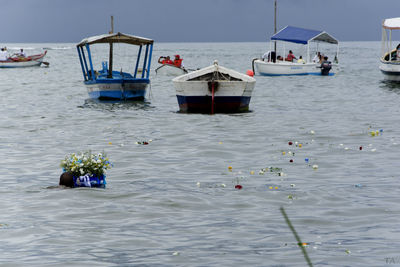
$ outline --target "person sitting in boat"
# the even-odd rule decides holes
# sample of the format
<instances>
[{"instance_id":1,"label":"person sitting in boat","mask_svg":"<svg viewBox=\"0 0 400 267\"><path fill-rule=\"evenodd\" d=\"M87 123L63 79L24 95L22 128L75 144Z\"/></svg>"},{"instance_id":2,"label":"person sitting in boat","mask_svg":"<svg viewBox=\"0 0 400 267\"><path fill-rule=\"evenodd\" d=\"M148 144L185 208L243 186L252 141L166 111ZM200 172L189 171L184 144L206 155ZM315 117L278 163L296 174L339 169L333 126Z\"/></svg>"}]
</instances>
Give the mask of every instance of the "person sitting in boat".
<instances>
[{"instance_id":1,"label":"person sitting in boat","mask_svg":"<svg viewBox=\"0 0 400 267\"><path fill-rule=\"evenodd\" d=\"M183 62L182 64L183 59L182 58L181 59L179 55L175 55L175 58L173 62L174 65L179 68L183 67Z\"/></svg>"},{"instance_id":2,"label":"person sitting in boat","mask_svg":"<svg viewBox=\"0 0 400 267\"><path fill-rule=\"evenodd\" d=\"M20 52L18 55L20 57L26 57L26 54L22 48L21 47Z\"/></svg>"},{"instance_id":3,"label":"person sitting in boat","mask_svg":"<svg viewBox=\"0 0 400 267\"><path fill-rule=\"evenodd\" d=\"M168 55L167 57L162 56L158 59L158 63L163 64L169 64L173 65L173 62Z\"/></svg>"},{"instance_id":4,"label":"person sitting in boat","mask_svg":"<svg viewBox=\"0 0 400 267\"><path fill-rule=\"evenodd\" d=\"M0 55L0 61L7 61L8 59L8 54L5 48L1 48Z\"/></svg>"},{"instance_id":5,"label":"person sitting in boat","mask_svg":"<svg viewBox=\"0 0 400 267\"><path fill-rule=\"evenodd\" d=\"M305 62L303 58L301 57L303 56L299 56L299 60L298 58L297 63L305 64Z\"/></svg>"},{"instance_id":6,"label":"person sitting in boat","mask_svg":"<svg viewBox=\"0 0 400 267\"><path fill-rule=\"evenodd\" d=\"M294 55L292 51L293 50L289 50L289 53L285 60L286 61L293 62L294 59L297 59Z\"/></svg>"}]
</instances>

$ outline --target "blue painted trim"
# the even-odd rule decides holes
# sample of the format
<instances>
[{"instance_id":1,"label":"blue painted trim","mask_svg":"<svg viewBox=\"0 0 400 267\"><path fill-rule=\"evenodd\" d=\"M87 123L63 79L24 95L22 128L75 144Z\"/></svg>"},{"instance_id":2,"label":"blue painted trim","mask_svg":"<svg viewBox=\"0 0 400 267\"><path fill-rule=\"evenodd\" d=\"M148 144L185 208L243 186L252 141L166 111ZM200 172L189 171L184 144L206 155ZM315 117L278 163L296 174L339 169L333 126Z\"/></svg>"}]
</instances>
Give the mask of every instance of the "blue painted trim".
<instances>
[{"instance_id":1,"label":"blue painted trim","mask_svg":"<svg viewBox=\"0 0 400 267\"><path fill-rule=\"evenodd\" d=\"M273 77L272 76L276 77L277 76L302 76L309 75L322 76L320 72L315 72L317 73L308 73L292 74L271 74L259 73L260 75L265 76L269 76ZM325 76L332 76L335 74L333 73L328 73L330 74Z\"/></svg>"},{"instance_id":2,"label":"blue painted trim","mask_svg":"<svg viewBox=\"0 0 400 267\"><path fill-rule=\"evenodd\" d=\"M89 97L95 99L116 99L120 100L127 99L133 100L137 99L142 101L145 97L146 90L135 90L134 92L130 91L124 91L126 92L118 91L97 91L89 92Z\"/></svg>"},{"instance_id":3,"label":"blue painted trim","mask_svg":"<svg viewBox=\"0 0 400 267\"><path fill-rule=\"evenodd\" d=\"M382 73L389 76L400 76L400 72L392 72L381 70Z\"/></svg>"},{"instance_id":4,"label":"blue painted trim","mask_svg":"<svg viewBox=\"0 0 400 267\"><path fill-rule=\"evenodd\" d=\"M91 69L91 79L94 80L95 80L95 78L93 66L91 55L90 48L88 44L86 44L86 48L88 53L88 57Z\"/></svg>"},{"instance_id":5,"label":"blue painted trim","mask_svg":"<svg viewBox=\"0 0 400 267\"><path fill-rule=\"evenodd\" d=\"M146 45L146 49L145 54L143 65L142 71L142 75L141 78L144 78L144 74L146 69L146 65L148 56L148 51L149 45Z\"/></svg>"},{"instance_id":6,"label":"blue painted trim","mask_svg":"<svg viewBox=\"0 0 400 267\"><path fill-rule=\"evenodd\" d=\"M81 50L83 57L85 69L85 76L86 74L85 80L89 79L88 78L88 70L89 72L86 58L86 55L85 55L83 47L81 47Z\"/></svg>"},{"instance_id":7,"label":"blue painted trim","mask_svg":"<svg viewBox=\"0 0 400 267\"><path fill-rule=\"evenodd\" d=\"M150 52L148 61L148 65L147 74L146 78L149 79L150 69L151 65L151 61L153 48L153 44L150 44Z\"/></svg>"},{"instance_id":8,"label":"blue painted trim","mask_svg":"<svg viewBox=\"0 0 400 267\"><path fill-rule=\"evenodd\" d=\"M79 57L81 67L83 76L84 78L85 81L86 79L83 63L82 56L80 50L80 49L78 46L77 49Z\"/></svg>"},{"instance_id":9,"label":"blue painted trim","mask_svg":"<svg viewBox=\"0 0 400 267\"><path fill-rule=\"evenodd\" d=\"M126 83L124 84L131 83L142 83L149 84L151 80L143 78L143 79L138 78L124 79L122 79L108 78L110 79L103 78L105 79L90 80L83 82L88 85L91 84L119 84Z\"/></svg>"},{"instance_id":10,"label":"blue painted trim","mask_svg":"<svg viewBox=\"0 0 400 267\"><path fill-rule=\"evenodd\" d=\"M140 46L137 58L135 70L134 74L134 78L136 78L139 64L140 58L141 57L142 45L140 45Z\"/></svg>"}]
</instances>

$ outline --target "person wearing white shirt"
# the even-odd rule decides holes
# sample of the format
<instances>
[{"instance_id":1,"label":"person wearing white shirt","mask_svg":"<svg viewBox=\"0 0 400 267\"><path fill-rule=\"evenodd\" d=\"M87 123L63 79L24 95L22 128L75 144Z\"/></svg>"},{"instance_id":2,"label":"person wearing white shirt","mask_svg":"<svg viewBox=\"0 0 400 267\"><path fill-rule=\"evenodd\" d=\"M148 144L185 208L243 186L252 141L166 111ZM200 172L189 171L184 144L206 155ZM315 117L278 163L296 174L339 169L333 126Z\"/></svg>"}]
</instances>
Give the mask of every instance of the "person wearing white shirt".
<instances>
[{"instance_id":1,"label":"person wearing white shirt","mask_svg":"<svg viewBox=\"0 0 400 267\"><path fill-rule=\"evenodd\" d=\"M1 48L0 55L0 61L6 61L8 59L8 55L7 51L3 48Z\"/></svg>"},{"instance_id":2,"label":"person wearing white shirt","mask_svg":"<svg viewBox=\"0 0 400 267\"><path fill-rule=\"evenodd\" d=\"M20 50L19 56L22 57L26 57L26 54L22 48Z\"/></svg>"}]
</instances>

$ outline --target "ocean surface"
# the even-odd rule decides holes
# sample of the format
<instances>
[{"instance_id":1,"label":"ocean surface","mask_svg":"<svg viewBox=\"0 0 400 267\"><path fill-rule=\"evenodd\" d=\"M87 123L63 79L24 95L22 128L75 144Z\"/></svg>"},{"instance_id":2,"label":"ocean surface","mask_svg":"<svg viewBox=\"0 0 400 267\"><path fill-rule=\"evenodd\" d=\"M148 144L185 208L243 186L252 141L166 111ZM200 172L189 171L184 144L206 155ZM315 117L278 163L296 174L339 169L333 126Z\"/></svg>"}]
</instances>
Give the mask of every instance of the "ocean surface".
<instances>
[{"instance_id":1,"label":"ocean surface","mask_svg":"<svg viewBox=\"0 0 400 267\"><path fill-rule=\"evenodd\" d=\"M51 66L20 69L0 69L0 153L1 157L0 188L0 266L307 266L306 262L294 236L279 209L284 207L314 266L383 266L400 265L400 104L400 85L385 83L379 69L380 42L341 42L339 58L341 69L336 76L255 77L257 81L250 104L251 112L236 114L180 114L171 77L155 76L158 56L181 54L186 68L195 69L211 65L215 59L221 65L244 73L251 68L252 59L260 56L270 47L265 43L156 43L154 47L150 87L145 102L102 102L90 100L82 81L82 73L74 44L6 44L9 50L23 47L28 55L49 49L45 59ZM107 173L107 189L49 189L57 185L61 173L60 162L68 154L88 150L107 153L114 166ZM121 65L125 70L132 54L122 45L116 47L116 56L122 56ZM99 47L98 54L107 56L107 50ZM148 140L148 145L136 144ZM94 64L100 69L100 60ZM239 184L243 189L234 189Z\"/></svg>"}]
</instances>

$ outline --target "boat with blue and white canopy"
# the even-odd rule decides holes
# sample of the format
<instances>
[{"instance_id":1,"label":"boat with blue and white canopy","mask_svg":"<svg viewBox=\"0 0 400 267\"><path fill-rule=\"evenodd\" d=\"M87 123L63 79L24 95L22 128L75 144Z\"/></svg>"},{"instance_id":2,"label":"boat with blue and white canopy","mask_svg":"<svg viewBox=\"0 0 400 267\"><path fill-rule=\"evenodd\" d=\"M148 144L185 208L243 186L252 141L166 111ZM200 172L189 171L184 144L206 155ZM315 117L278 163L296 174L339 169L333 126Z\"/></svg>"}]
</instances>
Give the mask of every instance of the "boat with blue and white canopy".
<instances>
[{"instance_id":1,"label":"boat with blue and white canopy","mask_svg":"<svg viewBox=\"0 0 400 267\"><path fill-rule=\"evenodd\" d=\"M339 44L338 40L333 37L325 31L317 30L313 30L290 26L287 26L275 34L271 38L271 46L270 51L267 57L253 60L253 70L255 66L259 74L271 76L288 75L308 75L310 74L321 75L321 62L315 62L310 58L315 55L310 53L310 44L315 42L317 45L317 51L319 43L337 44L337 49L333 61L331 75L338 69L338 64ZM296 62L281 60L278 59L278 54L276 50L272 48L272 43L278 41L306 45L306 54L303 62ZM284 47L282 52L284 56L286 53L286 48Z\"/></svg>"},{"instance_id":2,"label":"boat with blue and white canopy","mask_svg":"<svg viewBox=\"0 0 400 267\"><path fill-rule=\"evenodd\" d=\"M99 35L83 39L77 46L78 53L83 74L84 82L87 88L90 98L103 99L130 100L142 100L145 98L146 90L150 82L149 78L153 45L154 41L150 39L126 34L118 32L114 33ZM130 65L132 72L113 71L113 44L120 43L139 46L135 64ZM90 47L95 44L109 44L109 61L103 61L101 70L95 70L93 64L92 55ZM144 49L144 56L142 57Z\"/></svg>"}]
</instances>

